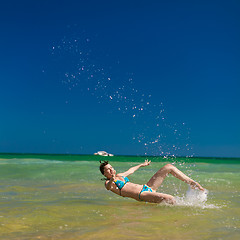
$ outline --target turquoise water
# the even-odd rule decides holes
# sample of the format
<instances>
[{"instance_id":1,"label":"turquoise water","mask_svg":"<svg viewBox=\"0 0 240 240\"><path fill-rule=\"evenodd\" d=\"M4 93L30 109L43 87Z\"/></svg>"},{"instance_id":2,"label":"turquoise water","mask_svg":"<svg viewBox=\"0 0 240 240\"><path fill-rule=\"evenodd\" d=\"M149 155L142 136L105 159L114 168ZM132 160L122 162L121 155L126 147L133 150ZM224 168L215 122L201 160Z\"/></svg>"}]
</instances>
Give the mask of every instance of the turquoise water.
<instances>
[{"instance_id":1,"label":"turquoise water","mask_svg":"<svg viewBox=\"0 0 240 240\"><path fill-rule=\"evenodd\" d=\"M239 187L240 175L240 159L216 159L198 158L187 160L183 158L177 159L149 158L153 160L150 166L140 169L129 177L132 182L143 184L161 167L168 163L173 163L184 172L200 183L209 190L207 202L190 202L186 200L187 185L171 176L166 179L158 191L174 195L178 200L178 205L174 206L159 204L149 204L118 196L106 190L101 180L102 176L99 171L99 159L105 159L97 156L45 155L5 155L0 155L0 239L104 239L108 238L117 239L234 239L240 239L239 221L240 211ZM118 172L123 171L143 161L146 157L107 157Z\"/></svg>"}]
</instances>

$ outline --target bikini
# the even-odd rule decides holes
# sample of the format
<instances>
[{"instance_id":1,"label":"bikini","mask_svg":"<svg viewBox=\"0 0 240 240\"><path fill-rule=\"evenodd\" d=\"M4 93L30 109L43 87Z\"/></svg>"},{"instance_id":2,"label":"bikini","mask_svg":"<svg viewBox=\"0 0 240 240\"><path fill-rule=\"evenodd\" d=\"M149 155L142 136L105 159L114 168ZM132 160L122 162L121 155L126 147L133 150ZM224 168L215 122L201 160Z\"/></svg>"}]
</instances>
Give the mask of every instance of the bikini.
<instances>
[{"instance_id":1,"label":"bikini","mask_svg":"<svg viewBox=\"0 0 240 240\"><path fill-rule=\"evenodd\" d=\"M120 191L120 196L121 194L121 190L126 184L127 182L128 184L129 180L127 177L122 176L124 180L125 181L120 180L116 180L114 181L117 186L118 187ZM138 196L139 198L140 201L141 199L140 197L141 193L142 193L147 191L152 192L154 191L149 187L147 185L143 185L143 187Z\"/></svg>"},{"instance_id":2,"label":"bikini","mask_svg":"<svg viewBox=\"0 0 240 240\"><path fill-rule=\"evenodd\" d=\"M129 179L126 177L122 176L124 180L125 181L120 180L116 180L114 181L117 186L118 187L120 191L120 196L121 194L121 190L125 185L125 184L129 182Z\"/></svg>"},{"instance_id":3,"label":"bikini","mask_svg":"<svg viewBox=\"0 0 240 240\"><path fill-rule=\"evenodd\" d=\"M140 197L141 193L148 191L149 192L153 192L153 190L149 187L147 185L143 185L143 187L141 191L142 192L140 192L138 197L140 198L138 199L142 201Z\"/></svg>"}]
</instances>

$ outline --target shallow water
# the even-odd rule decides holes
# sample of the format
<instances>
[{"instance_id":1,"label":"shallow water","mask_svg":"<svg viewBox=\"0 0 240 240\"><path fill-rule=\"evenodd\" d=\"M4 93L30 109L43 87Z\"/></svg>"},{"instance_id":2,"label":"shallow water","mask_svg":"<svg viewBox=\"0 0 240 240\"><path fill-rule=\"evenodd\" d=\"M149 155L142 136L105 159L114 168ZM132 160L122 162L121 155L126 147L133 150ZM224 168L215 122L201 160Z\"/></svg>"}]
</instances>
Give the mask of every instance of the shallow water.
<instances>
[{"instance_id":1,"label":"shallow water","mask_svg":"<svg viewBox=\"0 0 240 240\"><path fill-rule=\"evenodd\" d=\"M175 162L176 166L202 184L209 191L206 202L202 201L197 202L186 198L187 185L171 176L165 180L159 191L171 194L178 198L178 205L172 206L161 204L151 204L120 197L104 189L104 183L99 179L103 178L98 170L99 164L93 156L69 157L60 156L39 156L32 158L17 155L12 158L8 156L1 156L0 167L0 239L104 239L108 238L119 239L240 239L239 221L240 211L239 193L240 165L238 160L230 161L222 159L193 159L189 162L179 161L175 159L164 160L160 158L154 158L151 165L140 169L129 177L131 181L141 184L146 183L151 176L161 167L165 164ZM139 157L126 157L128 162L119 161L118 157L113 157L111 162L118 172L124 171L144 159Z\"/></svg>"}]
</instances>

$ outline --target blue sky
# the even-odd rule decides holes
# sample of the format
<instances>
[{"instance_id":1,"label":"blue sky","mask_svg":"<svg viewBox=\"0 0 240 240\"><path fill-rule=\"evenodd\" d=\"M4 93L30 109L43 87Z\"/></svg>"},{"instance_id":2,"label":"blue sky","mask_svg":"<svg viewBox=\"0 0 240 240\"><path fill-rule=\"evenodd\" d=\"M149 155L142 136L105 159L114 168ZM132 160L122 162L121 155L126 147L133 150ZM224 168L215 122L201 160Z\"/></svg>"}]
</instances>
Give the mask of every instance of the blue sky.
<instances>
[{"instance_id":1,"label":"blue sky","mask_svg":"<svg viewBox=\"0 0 240 240\"><path fill-rule=\"evenodd\" d=\"M105 150L115 154L138 154L234 157L240 157L240 113L239 109L240 99L239 95L240 81L240 5L239 1L80 1L73 1L10 1L2 4L0 14L1 36L0 40L1 100L0 152L61 153L92 153L98 150Z\"/></svg>"}]
</instances>

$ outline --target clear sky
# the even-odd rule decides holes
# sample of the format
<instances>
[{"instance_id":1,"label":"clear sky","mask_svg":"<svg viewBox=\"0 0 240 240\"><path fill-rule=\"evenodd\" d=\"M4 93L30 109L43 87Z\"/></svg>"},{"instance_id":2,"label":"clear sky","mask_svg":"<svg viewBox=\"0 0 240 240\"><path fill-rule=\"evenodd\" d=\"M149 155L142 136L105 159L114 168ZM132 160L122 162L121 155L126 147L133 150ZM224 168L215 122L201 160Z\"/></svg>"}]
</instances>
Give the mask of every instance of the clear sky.
<instances>
[{"instance_id":1,"label":"clear sky","mask_svg":"<svg viewBox=\"0 0 240 240\"><path fill-rule=\"evenodd\" d=\"M0 139L0 152L43 153L69 153L90 154L101 149L116 154L192 155L199 156L240 157L240 43L240 1L234 1L104 1L26 1L7 1L1 3L0 16L1 37L0 42L0 69L1 73L0 98L1 102Z\"/></svg>"}]
</instances>

